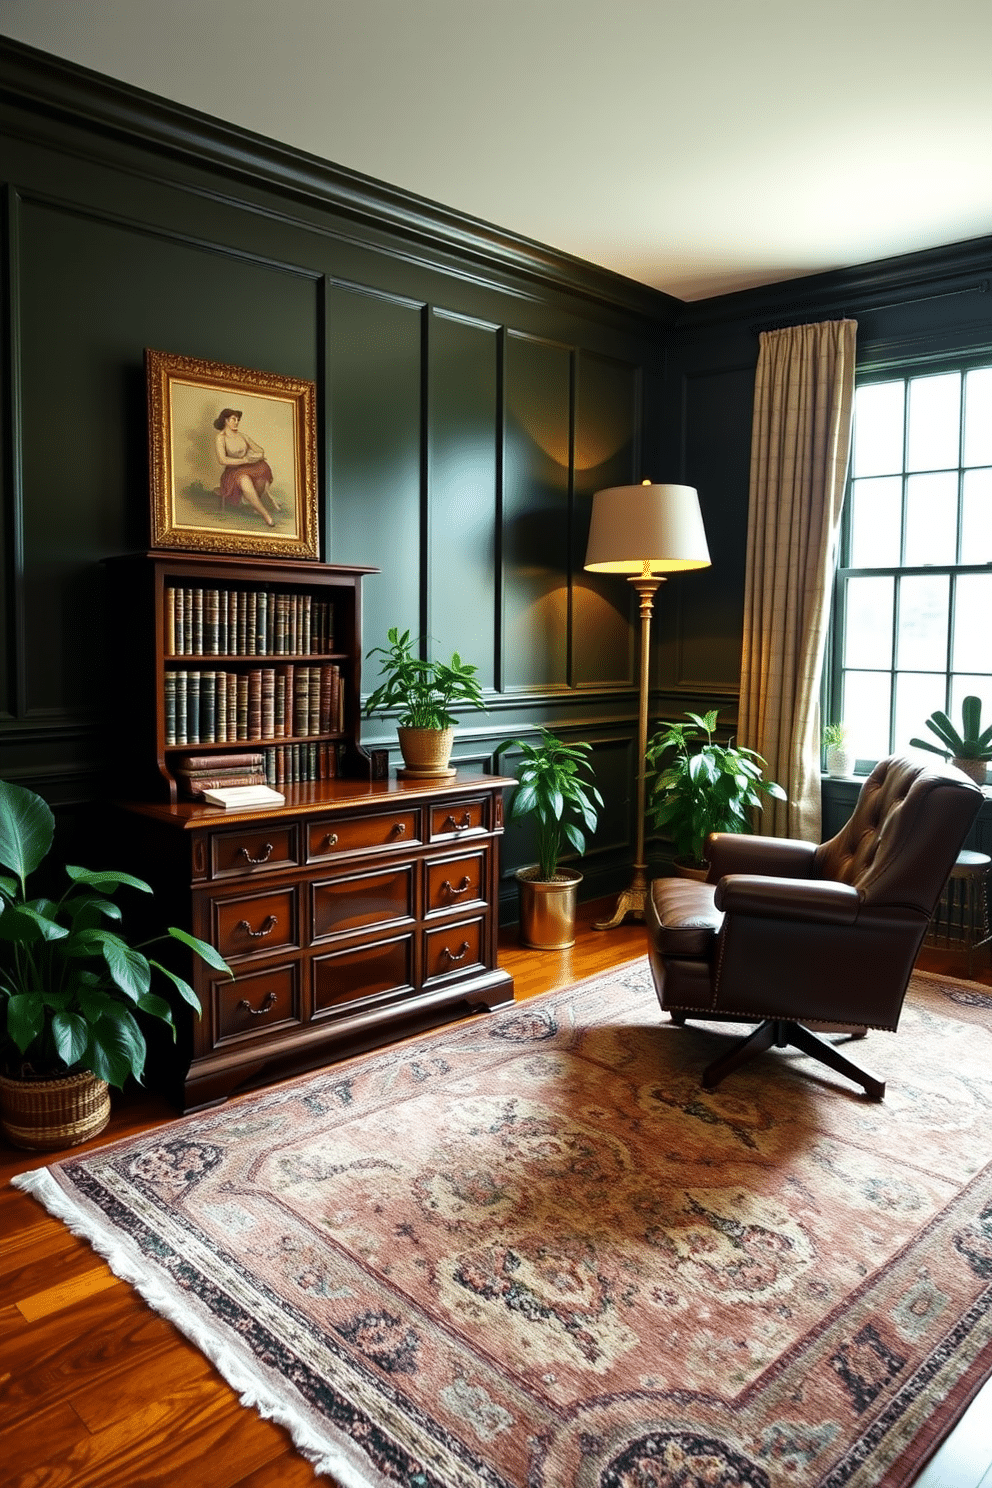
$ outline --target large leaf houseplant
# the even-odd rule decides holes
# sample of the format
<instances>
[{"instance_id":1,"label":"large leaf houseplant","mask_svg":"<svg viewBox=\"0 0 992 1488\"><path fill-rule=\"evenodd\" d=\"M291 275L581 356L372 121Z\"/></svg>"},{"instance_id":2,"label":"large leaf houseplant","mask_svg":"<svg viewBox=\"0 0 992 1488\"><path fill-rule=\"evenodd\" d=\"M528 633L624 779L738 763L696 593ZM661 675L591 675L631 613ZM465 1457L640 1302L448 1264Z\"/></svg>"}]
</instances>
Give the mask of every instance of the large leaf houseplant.
<instances>
[{"instance_id":1,"label":"large leaf houseplant","mask_svg":"<svg viewBox=\"0 0 992 1488\"><path fill-rule=\"evenodd\" d=\"M663 832L673 843L676 864L701 874L705 869L705 840L711 832L751 832L751 812L762 807L764 797L787 798L780 785L763 778L764 760L756 751L729 743L721 746L714 738L719 711L712 710L704 715L686 712L687 723L663 722L648 743L646 754L647 813L655 828Z\"/></svg>"},{"instance_id":2,"label":"large leaf houseplant","mask_svg":"<svg viewBox=\"0 0 992 1488\"><path fill-rule=\"evenodd\" d=\"M985 783L988 763L992 758L992 724L983 731L981 727L982 702L978 696L968 695L962 703L962 731L958 730L944 711L936 710L926 719L926 725L941 743L937 744L917 737L910 739L910 745L939 755L961 769L980 786Z\"/></svg>"},{"instance_id":3,"label":"large leaf houseplant","mask_svg":"<svg viewBox=\"0 0 992 1488\"><path fill-rule=\"evenodd\" d=\"M397 727L400 747L408 775L431 777L447 773L452 744L454 728L458 720L453 708L484 710L482 689L477 677L478 667L462 661L458 652L454 652L449 662L427 659L415 654L416 644L409 630L400 633L397 626L387 631L387 645L374 648L367 653L367 659L379 658L381 681L366 702L366 712L369 717L398 708Z\"/></svg>"},{"instance_id":4,"label":"large leaf houseplant","mask_svg":"<svg viewBox=\"0 0 992 1488\"><path fill-rule=\"evenodd\" d=\"M107 1086L122 1087L129 1077L142 1081L147 1047L140 1019L147 1017L175 1029L171 1003L152 988L154 972L168 983L198 1014L199 1000L187 982L170 968L144 955L144 946L172 937L203 957L214 969L231 972L213 947L175 926L141 945L131 945L118 930L123 914L112 896L121 887L151 894L149 884L125 872L64 866L67 885L57 899L31 893L27 883L48 857L54 838L54 817L46 802L34 792L9 782L0 781L0 912L0 1121L19 1146L71 1145L100 1131L110 1114ZM58 1136L59 1121L48 1123L56 1138L32 1140L23 1124L29 1111L40 1108L54 1114L60 1084L70 1101L86 1101L88 1117L64 1122L65 1134Z\"/></svg>"},{"instance_id":5,"label":"large leaf houseplant","mask_svg":"<svg viewBox=\"0 0 992 1488\"><path fill-rule=\"evenodd\" d=\"M561 867L560 860L567 847L582 855L586 847L586 832L595 832L603 797L591 779L590 746L583 742L567 744L548 730L542 730L537 744L518 739L506 741L499 746L498 754L512 747L520 751L522 759L508 810L509 820L534 818L538 865L516 871L520 892L520 938L525 945L539 949L562 949L574 943L577 888L583 876L576 869Z\"/></svg>"}]
</instances>

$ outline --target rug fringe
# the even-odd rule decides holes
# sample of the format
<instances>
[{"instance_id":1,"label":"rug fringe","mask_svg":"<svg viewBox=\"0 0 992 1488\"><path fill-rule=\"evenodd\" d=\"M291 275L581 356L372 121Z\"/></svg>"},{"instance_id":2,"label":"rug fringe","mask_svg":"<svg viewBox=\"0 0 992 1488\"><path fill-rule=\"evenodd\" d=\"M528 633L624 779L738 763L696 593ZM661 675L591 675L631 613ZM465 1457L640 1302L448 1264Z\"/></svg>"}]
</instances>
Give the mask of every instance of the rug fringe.
<instances>
[{"instance_id":1,"label":"rug fringe","mask_svg":"<svg viewBox=\"0 0 992 1488\"><path fill-rule=\"evenodd\" d=\"M271 1386L250 1359L222 1344L186 1307L181 1299L150 1274L129 1243L112 1238L112 1230L74 1201L62 1190L46 1166L11 1177L11 1186L30 1194L51 1214L65 1223L73 1234L87 1241L117 1277L131 1285L156 1313L166 1318L212 1362L243 1404L286 1429L300 1453L310 1462L317 1474L335 1478L341 1488L380 1488L376 1480L361 1472L332 1445L315 1433L301 1414L278 1399Z\"/></svg>"}]
</instances>

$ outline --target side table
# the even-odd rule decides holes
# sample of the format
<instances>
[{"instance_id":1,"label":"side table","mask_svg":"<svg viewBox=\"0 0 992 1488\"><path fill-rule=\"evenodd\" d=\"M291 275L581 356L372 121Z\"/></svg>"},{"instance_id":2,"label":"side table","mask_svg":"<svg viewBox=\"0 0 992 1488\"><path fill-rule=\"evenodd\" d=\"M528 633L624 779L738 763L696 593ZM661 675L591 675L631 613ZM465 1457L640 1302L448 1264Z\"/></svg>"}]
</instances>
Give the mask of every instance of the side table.
<instances>
[{"instance_id":1,"label":"side table","mask_svg":"<svg viewBox=\"0 0 992 1488\"><path fill-rule=\"evenodd\" d=\"M989 921L988 878L991 857L984 853L964 849L958 856L932 918L925 940L926 944L967 951L967 974L971 975L974 953L982 947L992 945Z\"/></svg>"}]
</instances>

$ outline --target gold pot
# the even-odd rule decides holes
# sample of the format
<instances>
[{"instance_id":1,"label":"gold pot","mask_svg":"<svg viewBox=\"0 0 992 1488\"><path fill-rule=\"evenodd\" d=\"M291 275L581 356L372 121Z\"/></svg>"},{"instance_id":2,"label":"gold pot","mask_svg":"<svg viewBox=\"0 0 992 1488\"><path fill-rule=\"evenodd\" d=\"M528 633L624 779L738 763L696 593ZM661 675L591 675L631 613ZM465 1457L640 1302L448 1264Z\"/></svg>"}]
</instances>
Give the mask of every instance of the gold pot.
<instances>
[{"instance_id":1,"label":"gold pot","mask_svg":"<svg viewBox=\"0 0 992 1488\"><path fill-rule=\"evenodd\" d=\"M10 1143L22 1149L38 1151L54 1151L77 1145L99 1134L108 1124L111 1108L108 1084L88 1070L49 1080L17 1079L0 1076L0 1128Z\"/></svg>"},{"instance_id":2,"label":"gold pot","mask_svg":"<svg viewBox=\"0 0 992 1488\"><path fill-rule=\"evenodd\" d=\"M398 727L399 745L405 765L398 773L405 777L429 779L454 776L456 772L449 764L454 736L454 728L441 729Z\"/></svg>"},{"instance_id":3,"label":"gold pot","mask_svg":"<svg viewBox=\"0 0 992 1488\"><path fill-rule=\"evenodd\" d=\"M582 875L574 870L560 868L552 880L541 880L537 866L517 870L520 913L519 937L521 944L531 949L552 950L566 949L575 944L575 924L578 885L582 882Z\"/></svg>"}]
</instances>

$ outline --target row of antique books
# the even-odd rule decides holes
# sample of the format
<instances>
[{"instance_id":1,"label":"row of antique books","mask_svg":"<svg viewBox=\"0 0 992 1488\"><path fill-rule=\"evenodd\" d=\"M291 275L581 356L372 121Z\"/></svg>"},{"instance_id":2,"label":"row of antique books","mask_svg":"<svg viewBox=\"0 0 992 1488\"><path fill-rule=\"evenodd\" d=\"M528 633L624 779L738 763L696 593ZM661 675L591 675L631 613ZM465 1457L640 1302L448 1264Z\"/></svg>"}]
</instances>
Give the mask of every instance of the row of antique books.
<instances>
[{"instance_id":1,"label":"row of antique books","mask_svg":"<svg viewBox=\"0 0 992 1488\"><path fill-rule=\"evenodd\" d=\"M307 783L336 778L341 767L344 745L327 741L310 742L271 746L251 752L199 756L191 755L179 756L174 765L176 781L185 797L202 800L206 791L257 785L277 786L286 784Z\"/></svg>"},{"instance_id":2,"label":"row of antique books","mask_svg":"<svg viewBox=\"0 0 992 1488\"><path fill-rule=\"evenodd\" d=\"M344 730L344 693L339 666L334 662L306 665L289 663L237 672L218 670L168 670L165 675L164 717L166 746L251 741L338 733Z\"/></svg>"},{"instance_id":3,"label":"row of antique books","mask_svg":"<svg viewBox=\"0 0 992 1488\"><path fill-rule=\"evenodd\" d=\"M170 656L195 655L269 656L284 655L322 655L334 651L334 606L331 600L315 598L309 593L276 592L265 590L167 586L165 592L165 653Z\"/></svg>"}]
</instances>

